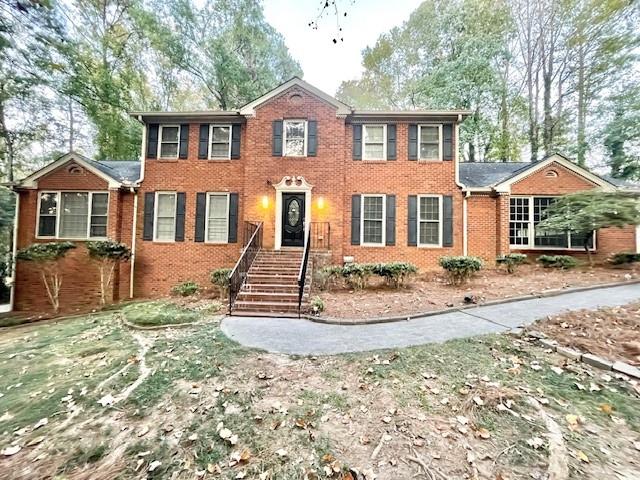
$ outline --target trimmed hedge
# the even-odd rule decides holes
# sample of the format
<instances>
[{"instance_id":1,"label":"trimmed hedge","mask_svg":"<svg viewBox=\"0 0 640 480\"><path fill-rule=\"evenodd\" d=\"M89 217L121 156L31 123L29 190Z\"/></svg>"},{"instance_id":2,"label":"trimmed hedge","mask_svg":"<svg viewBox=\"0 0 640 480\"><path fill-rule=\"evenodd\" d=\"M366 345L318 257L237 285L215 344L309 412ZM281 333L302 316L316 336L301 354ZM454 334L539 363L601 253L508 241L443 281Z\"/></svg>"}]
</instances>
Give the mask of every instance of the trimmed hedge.
<instances>
[{"instance_id":1,"label":"trimmed hedge","mask_svg":"<svg viewBox=\"0 0 640 480\"><path fill-rule=\"evenodd\" d=\"M640 262L640 253L626 252L615 253L608 261L614 265L624 265L633 263Z\"/></svg>"},{"instance_id":2,"label":"trimmed hedge","mask_svg":"<svg viewBox=\"0 0 640 480\"><path fill-rule=\"evenodd\" d=\"M398 288L404 285L413 274L417 273L417 267L411 263L405 262L390 262L388 263L366 264L351 263L341 266L332 266L326 267L321 270L321 275L329 280L342 279L350 288L357 289L362 289L367 287L368 279L373 275L382 277L388 285Z\"/></svg>"},{"instance_id":3,"label":"trimmed hedge","mask_svg":"<svg viewBox=\"0 0 640 480\"><path fill-rule=\"evenodd\" d=\"M451 285L460 285L464 283L483 267L483 263L480 258L472 256L445 256L439 258L439 264L446 272L448 280Z\"/></svg>"},{"instance_id":4,"label":"trimmed hedge","mask_svg":"<svg viewBox=\"0 0 640 480\"><path fill-rule=\"evenodd\" d=\"M499 266L504 266L509 274L514 273L518 267L522 264L526 262L527 258L527 254L515 253L510 253L512 254L503 255L496 258L496 264Z\"/></svg>"},{"instance_id":5,"label":"trimmed hedge","mask_svg":"<svg viewBox=\"0 0 640 480\"><path fill-rule=\"evenodd\" d=\"M578 265L578 261L574 257L567 255L543 255L538 257L537 261L542 264L544 268L548 268L569 269L574 268Z\"/></svg>"}]
</instances>

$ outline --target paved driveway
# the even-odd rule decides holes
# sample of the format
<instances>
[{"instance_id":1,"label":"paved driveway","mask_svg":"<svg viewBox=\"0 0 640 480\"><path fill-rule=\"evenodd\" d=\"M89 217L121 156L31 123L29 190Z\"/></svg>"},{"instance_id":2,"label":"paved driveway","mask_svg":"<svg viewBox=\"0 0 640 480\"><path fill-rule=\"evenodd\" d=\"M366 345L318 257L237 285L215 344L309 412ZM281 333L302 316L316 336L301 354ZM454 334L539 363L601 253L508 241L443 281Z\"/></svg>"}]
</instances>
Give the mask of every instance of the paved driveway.
<instances>
[{"instance_id":1,"label":"paved driveway","mask_svg":"<svg viewBox=\"0 0 640 480\"><path fill-rule=\"evenodd\" d=\"M469 309L397 322L366 325L334 325L317 323L304 319L241 317L226 317L222 323L222 329L225 334L243 345L278 353L308 355L334 354L411 346L504 331L520 326L530 324L537 319L571 310L616 306L640 300L640 284L635 284L562 294L552 297L540 298L489 306L481 306Z\"/></svg>"}]
</instances>

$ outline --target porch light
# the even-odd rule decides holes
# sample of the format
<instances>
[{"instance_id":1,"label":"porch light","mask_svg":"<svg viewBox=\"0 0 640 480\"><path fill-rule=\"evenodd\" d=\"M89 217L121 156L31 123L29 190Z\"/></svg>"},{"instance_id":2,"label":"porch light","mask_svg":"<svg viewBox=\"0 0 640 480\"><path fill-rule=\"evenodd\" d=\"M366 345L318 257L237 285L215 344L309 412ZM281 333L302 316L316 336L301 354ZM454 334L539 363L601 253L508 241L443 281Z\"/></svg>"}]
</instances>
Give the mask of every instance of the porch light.
<instances>
[{"instance_id":1,"label":"porch light","mask_svg":"<svg viewBox=\"0 0 640 480\"><path fill-rule=\"evenodd\" d=\"M261 203L263 208L266 209L269 207L269 199L267 195L264 195L262 198Z\"/></svg>"},{"instance_id":2,"label":"porch light","mask_svg":"<svg viewBox=\"0 0 640 480\"><path fill-rule=\"evenodd\" d=\"M325 201L324 197L320 196L317 200L317 206L320 210L324 209L325 205Z\"/></svg>"}]
</instances>

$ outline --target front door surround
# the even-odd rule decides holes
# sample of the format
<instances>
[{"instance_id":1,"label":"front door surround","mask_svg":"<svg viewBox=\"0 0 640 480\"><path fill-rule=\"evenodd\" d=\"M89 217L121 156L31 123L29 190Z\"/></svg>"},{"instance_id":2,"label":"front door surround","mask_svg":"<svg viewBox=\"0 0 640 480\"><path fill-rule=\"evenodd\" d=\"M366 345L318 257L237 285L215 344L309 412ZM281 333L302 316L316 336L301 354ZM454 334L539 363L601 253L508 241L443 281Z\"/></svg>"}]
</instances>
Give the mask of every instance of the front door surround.
<instances>
[{"instance_id":1,"label":"front door surround","mask_svg":"<svg viewBox=\"0 0 640 480\"><path fill-rule=\"evenodd\" d=\"M309 184L303 176L284 176L281 181L273 185L276 191L275 233L274 249L279 250L283 246L287 246L287 242L283 240L283 214L284 204L283 197L287 194L298 194L301 200L304 197L299 214L304 215L303 220L303 239L299 246L304 246L304 239L309 228L311 217L311 192L313 185Z\"/></svg>"}]
</instances>

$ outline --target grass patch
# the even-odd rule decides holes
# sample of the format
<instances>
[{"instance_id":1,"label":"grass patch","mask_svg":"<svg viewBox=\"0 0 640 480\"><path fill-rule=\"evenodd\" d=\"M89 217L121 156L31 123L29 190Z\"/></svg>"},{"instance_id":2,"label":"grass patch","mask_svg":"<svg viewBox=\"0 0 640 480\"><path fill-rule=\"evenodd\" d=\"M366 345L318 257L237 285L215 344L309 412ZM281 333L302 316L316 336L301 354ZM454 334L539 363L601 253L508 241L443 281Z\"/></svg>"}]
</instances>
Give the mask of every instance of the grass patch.
<instances>
[{"instance_id":1,"label":"grass patch","mask_svg":"<svg viewBox=\"0 0 640 480\"><path fill-rule=\"evenodd\" d=\"M150 302L142 302L125 305L122 310L126 320L133 324L141 326L156 326L197 322L200 318L201 314L193 310L177 306L176 304L166 301L152 301Z\"/></svg>"}]
</instances>

